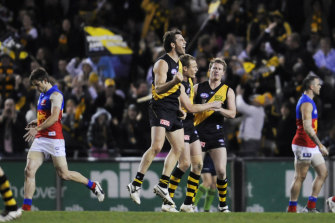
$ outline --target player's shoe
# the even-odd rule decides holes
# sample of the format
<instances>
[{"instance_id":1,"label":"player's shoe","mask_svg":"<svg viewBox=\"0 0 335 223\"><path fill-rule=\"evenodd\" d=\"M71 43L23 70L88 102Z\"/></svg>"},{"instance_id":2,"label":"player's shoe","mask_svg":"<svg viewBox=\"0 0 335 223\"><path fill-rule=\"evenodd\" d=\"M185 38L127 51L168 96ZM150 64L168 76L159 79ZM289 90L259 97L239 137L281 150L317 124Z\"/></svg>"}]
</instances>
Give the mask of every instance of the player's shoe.
<instances>
[{"instance_id":1,"label":"player's shoe","mask_svg":"<svg viewBox=\"0 0 335 223\"><path fill-rule=\"evenodd\" d=\"M326 201L328 207L331 212L335 213L335 202L332 201L332 197L329 197Z\"/></svg>"},{"instance_id":2,"label":"player's shoe","mask_svg":"<svg viewBox=\"0 0 335 223\"><path fill-rule=\"evenodd\" d=\"M195 212L194 208L195 208L192 204L188 205L186 205L183 203L180 208L180 212L194 213Z\"/></svg>"},{"instance_id":3,"label":"player's shoe","mask_svg":"<svg viewBox=\"0 0 335 223\"><path fill-rule=\"evenodd\" d=\"M175 207L175 205L164 204L163 202L161 209L162 212L178 212L178 211Z\"/></svg>"},{"instance_id":4,"label":"player's shoe","mask_svg":"<svg viewBox=\"0 0 335 223\"><path fill-rule=\"evenodd\" d=\"M160 196L163 200L163 202L171 205L175 205L175 204L171 197L170 196L167 188L163 188L157 184L157 185L154 186L153 191L156 195Z\"/></svg>"},{"instance_id":5,"label":"player's shoe","mask_svg":"<svg viewBox=\"0 0 335 223\"><path fill-rule=\"evenodd\" d=\"M311 209L306 206L301 210L301 213L320 213L320 211L315 208L313 208Z\"/></svg>"},{"instance_id":6,"label":"player's shoe","mask_svg":"<svg viewBox=\"0 0 335 223\"><path fill-rule=\"evenodd\" d=\"M104 192L100 184L98 183L100 182L94 182L96 185L94 189L92 190L93 192L97 197L99 202L103 202L105 197Z\"/></svg>"},{"instance_id":7,"label":"player's shoe","mask_svg":"<svg viewBox=\"0 0 335 223\"><path fill-rule=\"evenodd\" d=\"M131 183L127 185L127 188L129 192L130 196L130 197L136 204L140 205L141 201L140 200L140 191L141 187L137 186L135 186Z\"/></svg>"},{"instance_id":8,"label":"player's shoe","mask_svg":"<svg viewBox=\"0 0 335 223\"><path fill-rule=\"evenodd\" d=\"M219 213L220 212L228 213L231 212L228 208L228 205L227 205L223 207L218 206Z\"/></svg>"},{"instance_id":9,"label":"player's shoe","mask_svg":"<svg viewBox=\"0 0 335 223\"><path fill-rule=\"evenodd\" d=\"M5 210L0 216L0 222L5 222L10 221L16 219L18 219L22 214L22 210L23 209L19 208L15 211L7 211Z\"/></svg>"}]
</instances>

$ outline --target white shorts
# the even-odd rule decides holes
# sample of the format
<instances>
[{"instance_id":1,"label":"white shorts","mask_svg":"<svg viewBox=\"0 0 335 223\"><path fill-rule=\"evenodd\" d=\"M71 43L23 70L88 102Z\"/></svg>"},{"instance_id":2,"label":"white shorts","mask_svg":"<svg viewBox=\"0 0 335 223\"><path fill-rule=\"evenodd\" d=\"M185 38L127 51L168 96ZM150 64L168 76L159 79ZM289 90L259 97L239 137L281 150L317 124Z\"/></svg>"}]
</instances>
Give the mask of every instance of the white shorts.
<instances>
[{"instance_id":1,"label":"white shorts","mask_svg":"<svg viewBox=\"0 0 335 223\"><path fill-rule=\"evenodd\" d=\"M298 162L296 163L302 162L312 164L313 167L315 167L323 163L325 163L324 157L322 155L318 147L319 146L317 146L313 148L300 146L292 144L292 150L295 156L295 162Z\"/></svg>"},{"instance_id":2,"label":"white shorts","mask_svg":"<svg viewBox=\"0 0 335 223\"><path fill-rule=\"evenodd\" d=\"M34 151L41 152L44 154L45 158L49 158L50 154L52 156L66 156L65 149L65 143L64 139L54 139L39 137L40 138L35 138L31 146L29 151Z\"/></svg>"}]
</instances>

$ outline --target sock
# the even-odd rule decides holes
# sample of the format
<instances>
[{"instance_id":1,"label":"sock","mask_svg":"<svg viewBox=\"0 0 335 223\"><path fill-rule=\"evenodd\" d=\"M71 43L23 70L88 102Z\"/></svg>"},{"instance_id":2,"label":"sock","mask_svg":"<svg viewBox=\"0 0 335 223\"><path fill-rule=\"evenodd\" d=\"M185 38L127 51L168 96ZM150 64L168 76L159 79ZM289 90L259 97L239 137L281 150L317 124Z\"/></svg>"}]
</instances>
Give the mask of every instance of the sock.
<instances>
[{"instance_id":1,"label":"sock","mask_svg":"<svg viewBox=\"0 0 335 223\"><path fill-rule=\"evenodd\" d=\"M32 200L32 199L25 198L23 202L22 210L23 209L25 211L30 211L31 210Z\"/></svg>"},{"instance_id":2,"label":"sock","mask_svg":"<svg viewBox=\"0 0 335 223\"><path fill-rule=\"evenodd\" d=\"M138 171L132 183L132 185L136 186L141 187L143 182L144 174L143 174L139 172Z\"/></svg>"},{"instance_id":3,"label":"sock","mask_svg":"<svg viewBox=\"0 0 335 223\"><path fill-rule=\"evenodd\" d=\"M18 209L16 201L13 196L12 190L10 188L10 184L5 175L4 175L0 177L0 190L3 201L4 199L5 209L8 211L15 211Z\"/></svg>"},{"instance_id":4,"label":"sock","mask_svg":"<svg viewBox=\"0 0 335 223\"><path fill-rule=\"evenodd\" d=\"M205 212L209 212L210 210L210 208L213 202L214 198L216 194L216 189L209 189L207 192L204 205L204 210Z\"/></svg>"},{"instance_id":5,"label":"sock","mask_svg":"<svg viewBox=\"0 0 335 223\"><path fill-rule=\"evenodd\" d=\"M186 205L189 205L193 203L195 199L195 196L197 192L199 183L200 175L198 175L192 172L191 171L188 177L187 186L187 188L186 197L184 201L185 206Z\"/></svg>"},{"instance_id":6,"label":"sock","mask_svg":"<svg viewBox=\"0 0 335 223\"><path fill-rule=\"evenodd\" d=\"M169 194L172 199L174 197L174 193L177 188L184 173L184 172L177 167L176 167L171 176L170 179L168 187Z\"/></svg>"},{"instance_id":7,"label":"sock","mask_svg":"<svg viewBox=\"0 0 335 223\"><path fill-rule=\"evenodd\" d=\"M333 202L335 202L335 196L333 196L332 199Z\"/></svg>"},{"instance_id":8,"label":"sock","mask_svg":"<svg viewBox=\"0 0 335 223\"><path fill-rule=\"evenodd\" d=\"M207 193L208 189L208 188L205 187L201 184L198 189L194 200L194 204L196 207L198 203L202 196Z\"/></svg>"},{"instance_id":9,"label":"sock","mask_svg":"<svg viewBox=\"0 0 335 223\"><path fill-rule=\"evenodd\" d=\"M91 181L92 180L89 180L86 186L88 188L92 190L94 190L96 186L96 183Z\"/></svg>"},{"instance_id":10,"label":"sock","mask_svg":"<svg viewBox=\"0 0 335 223\"><path fill-rule=\"evenodd\" d=\"M217 186L216 184L219 194L219 199L220 203L219 205L220 207L224 207L228 204L226 204L226 199L227 187L228 183L227 178L223 180L217 179Z\"/></svg>"},{"instance_id":11,"label":"sock","mask_svg":"<svg viewBox=\"0 0 335 223\"><path fill-rule=\"evenodd\" d=\"M317 198L310 196L308 201L307 204L307 208L312 209L316 208L316 204Z\"/></svg>"},{"instance_id":12,"label":"sock","mask_svg":"<svg viewBox=\"0 0 335 223\"><path fill-rule=\"evenodd\" d=\"M289 201L289 204L287 212L297 212L297 201Z\"/></svg>"},{"instance_id":13,"label":"sock","mask_svg":"<svg viewBox=\"0 0 335 223\"><path fill-rule=\"evenodd\" d=\"M168 188L169 178L168 176L164 175L162 175L159 181L159 186L163 188L167 188L166 189Z\"/></svg>"}]
</instances>

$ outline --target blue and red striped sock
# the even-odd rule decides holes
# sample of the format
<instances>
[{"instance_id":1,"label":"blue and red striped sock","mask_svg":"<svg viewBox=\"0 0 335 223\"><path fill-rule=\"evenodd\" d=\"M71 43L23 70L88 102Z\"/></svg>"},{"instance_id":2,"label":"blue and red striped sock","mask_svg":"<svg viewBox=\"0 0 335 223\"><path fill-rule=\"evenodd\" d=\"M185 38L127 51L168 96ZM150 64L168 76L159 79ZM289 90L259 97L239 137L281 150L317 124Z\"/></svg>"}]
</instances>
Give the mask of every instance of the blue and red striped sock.
<instances>
[{"instance_id":1,"label":"blue and red striped sock","mask_svg":"<svg viewBox=\"0 0 335 223\"><path fill-rule=\"evenodd\" d=\"M289 204L287 212L297 212L297 201L289 201Z\"/></svg>"},{"instance_id":2,"label":"blue and red striped sock","mask_svg":"<svg viewBox=\"0 0 335 223\"><path fill-rule=\"evenodd\" d=\"M312 196L310 196L307 204L307 208L312 209L316 208L316 204L317 198L316 198Z\"/></svg>"},{"instance_id":3,"label":"blue and red striped sock","mask_svg":"<svg viewBox=\"0 0 335 223\"><path fill-rule=\"evenodd\" d=\"M30 211L31 210L32 200L33 199L26 199L28 198L24 199L23 203L22 208L24 211Z\"/></svg>"},{"instance_id":4,"label":"blue and red striped sock","mask_svg":"<svg viewBox=\"0 0 335 223\"><path fill-rule=\"evenodd\" d=\"M96 183L91 181L92 180L89 180L86 186L90 189L92 190L95 189L96 185Z\"/></svg>"}]
</instances>

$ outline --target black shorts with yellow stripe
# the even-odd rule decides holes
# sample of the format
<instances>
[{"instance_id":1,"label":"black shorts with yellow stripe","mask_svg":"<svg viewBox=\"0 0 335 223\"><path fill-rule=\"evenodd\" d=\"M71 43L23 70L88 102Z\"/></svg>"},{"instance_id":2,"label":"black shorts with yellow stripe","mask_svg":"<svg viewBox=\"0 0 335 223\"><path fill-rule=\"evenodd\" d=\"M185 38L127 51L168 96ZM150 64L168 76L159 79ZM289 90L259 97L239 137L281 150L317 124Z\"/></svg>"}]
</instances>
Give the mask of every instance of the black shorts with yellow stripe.
<instances>
[{"instance_id":1,"label":"black shorts with yellow stripe","mask_svg":"<svg viewBox=\"0 0 335 223\"><path fill-rule=\"evenodd\" d=\"M178 118L178 110L171 110L152 106L149 106L149 115L150 125L151 127L155 126L159 126L163 127L167 130L166 131L170 132L183 128L183 123L181 122L183 121Z\"/></svg>"},{"instance_id":2,"label":"black shorts with yellow stripe","mask_svg":"<svg viewBox=\"0 0 335 223\"><path fill-rule=\"evenodd\" d=\"M184 142L187 143L191 144L192 143L199 139L198 133L197 132L194 126L193 121L193 117L191 118L187 118L187 119L183 121L184 131Z\"/></svg>"},{"instance_id":3,"label":"black shorts with yellow stripe","mask_svg":"<svg viewBox=\"0 0 335 223\"><path fill-rule=\"evenodd\" d=\"M214 164L211 158L209 153L206 153L205 157L204 158L203 164L203 168L201 172L202 173L210 173L212 176L216 176L216 173Z\"/></svg>"}]
</instances>

